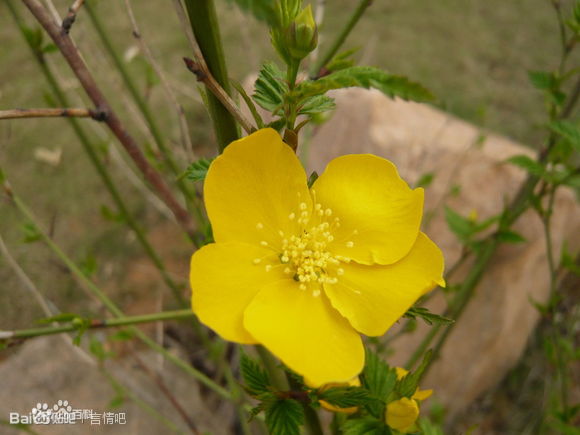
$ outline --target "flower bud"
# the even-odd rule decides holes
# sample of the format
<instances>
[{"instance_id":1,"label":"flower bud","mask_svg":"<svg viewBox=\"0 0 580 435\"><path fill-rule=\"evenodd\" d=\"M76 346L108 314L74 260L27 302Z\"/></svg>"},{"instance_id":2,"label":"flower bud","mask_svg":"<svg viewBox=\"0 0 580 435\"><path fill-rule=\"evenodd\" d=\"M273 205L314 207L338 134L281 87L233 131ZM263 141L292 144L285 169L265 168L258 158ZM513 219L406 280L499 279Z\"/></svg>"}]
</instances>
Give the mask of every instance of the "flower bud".
<instances>
[{"instance_id":1,"label":"flower bud","mask_svg":"<svg viewBox=\"0 0 580 435\"><path fill-rule=\"evenodd\" d=\"M316 48L318 39L318 33L316 24L313 17L311 5L309 5L297 15L295 19L286 30L286 41L290 55L295 59L300 60L304 58L312 51Z\"/></svg>"}]
</instances>

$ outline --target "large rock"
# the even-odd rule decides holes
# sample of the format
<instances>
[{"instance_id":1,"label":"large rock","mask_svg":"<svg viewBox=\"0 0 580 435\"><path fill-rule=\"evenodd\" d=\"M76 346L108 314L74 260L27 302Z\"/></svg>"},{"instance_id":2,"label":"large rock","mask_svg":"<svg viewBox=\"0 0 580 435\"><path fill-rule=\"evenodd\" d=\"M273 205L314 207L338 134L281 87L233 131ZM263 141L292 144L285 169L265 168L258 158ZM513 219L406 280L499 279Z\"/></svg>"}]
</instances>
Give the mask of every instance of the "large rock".
<instances>
[{"instance_id":1,"label":"large rock","mask_svg":"<svg viewBox=\"0 0 580 435\"><path fill-rule=\"evenodd\" d=\"M531 150L508 139L485 131L426 105L391 100L376 91L350 89L336 92L337 108L331 120L314 132L308 158L310 169L321 173L329 160L338 156L351 153L372 153L389 159L396 164L402 177L412 185L425 173L435 173L435 178L426 191L424 231L444 250L447 267L453 265L461 255L461 245L447 227L443 214L443 206L447 205L465 215L475 210L480 220L496 215L515 193L525 177L525 172L503 162L509 157L518 154L534 155ZM510 368L518 361L540 316L530 301L546 302L549 292L546 253L541 221L535 212L527 211L513 228L527 239L526 243L506 245L500 247L465 311L454 327L443 348L440 358L435 362L423 383L424 388L434 388L436 398L446 406L451 420L481 394L498 383ZM568 240L571 250L580 243L580 210L571 191L561 190L557 196L553 218L553 243L555 255L559 255L564 240ZM393 364L403 364L429 329L421 323L416 333L404 335L394 342L396 353L388 360ZM443 313L447 300L439 289L427 305L434 312ZM452 278L451 283L458 283L468 264Z\"/></svg>"}]
</instances>

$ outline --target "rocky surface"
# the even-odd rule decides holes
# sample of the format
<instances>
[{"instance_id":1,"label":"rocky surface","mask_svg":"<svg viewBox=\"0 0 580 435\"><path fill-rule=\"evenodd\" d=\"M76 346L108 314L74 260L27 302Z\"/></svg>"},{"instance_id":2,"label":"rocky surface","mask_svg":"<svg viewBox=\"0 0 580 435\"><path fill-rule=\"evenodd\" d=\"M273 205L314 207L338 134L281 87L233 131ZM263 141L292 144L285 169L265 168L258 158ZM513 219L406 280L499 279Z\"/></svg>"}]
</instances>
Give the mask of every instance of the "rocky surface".
<instances>
[{"instance_id":1,"label":"rocky surface","mask_svg":"<svg viewBox=\"0 0 580 435\"><path fill-rule=\"evenodd\" d=\"M314 132L307 159L311 170L322 172L327 162L337 156L352 153L371 153L387 158L396 164L402 177L412 185L424 174L433 173L435 178L426 190L424 230L444 251L447 268L453 265L461 255L461 246L446 224L442 207L447 205L465 216L475 211L480 220L496 215L514 195L526 175L522 170L505 163L505 159L518 154L535 155L531 150L506 138L483 131L450 115L425 105L389 99L378 92L355 89L336 91L337 109L331 120ZM526 243L501 245L469 304L448 338L438 361L434 364L423 383L425 388L435 388L436 397L448 410L448 416L452 419L485 391L497 384L521 356L539 317L531 301L546 302L549 292L546 253L541 221L535 212L527 211L513 228L527 239ZM572 252L580 245L580 209L572 192L562 189L557 196L552 223L554 253L558 256L566 239ZM394 342L396 353L388 360L393 364L403 364L429 328L421 323L415 333L402 336ZM447 305L444 293L439 289L426 305L434 312L442 313ZM457 284L468 268L466 263L450 281Z\"/></svg>"}]
</instances>

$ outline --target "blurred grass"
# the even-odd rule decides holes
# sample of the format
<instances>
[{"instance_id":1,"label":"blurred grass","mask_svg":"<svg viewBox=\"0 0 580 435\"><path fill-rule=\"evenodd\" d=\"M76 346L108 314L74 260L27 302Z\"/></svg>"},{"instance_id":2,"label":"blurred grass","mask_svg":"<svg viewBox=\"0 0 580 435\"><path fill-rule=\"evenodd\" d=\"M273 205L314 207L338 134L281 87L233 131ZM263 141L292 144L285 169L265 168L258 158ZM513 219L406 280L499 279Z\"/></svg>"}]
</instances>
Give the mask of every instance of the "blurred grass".
<instances>
[{"instance_id":1,"label":"blurred grass","mask_svg":"<svg viewBox=\"0 0 580 435\"><path fill-rule=\"evenodd\" d=\"M382 67L394 73L407 75L431 88L439 98L441 107L463 118L532 145L539 143L534 125L545 120L542 96L527 83L527 70L552 68L559 56L556 22L548 0L442 0L435 2L390 1L375 1L344 47L360 47L357 57L366 64ZM0 122L0 159L14 188L33 208L66 251L79 261L94 255L97 263L97 278L114 286L123 280L126 265L142 252L125 227L103 218L100 212L102 204L114 208L66 120L52 119ZM209 124L199 97L195 79L183 66L181 58L191 53L170 2L134 2L134 8L143 34L166 73L186 111L196 149L206 152L214 147ZM47 85L4 4L0 4L0 108L46 107ZM3 201L0 205L0 230L18 259L39 285L64 310L90 308L77 304L84 299L66 273L41 245L22 245L21 221ZM239 81L258 68L261 60L274 58L265 25L245 16L223 0L218 2L230 75ZM100 45L87 17L81 10L72 34L91 70L138 140L152 142L108 57ZM174 112L165 99L159 83L148 89L150 72L142 55L127 61L140 90L145 92L169 144L178 151L178 165L184 169L189 162L179 143L179 131ZM24 326L40 316L27 294L14 298L21 288L12 273L0 260L0 328ZM95 6L119 52L127 56L135 45L123 2L99 1ZM109 162L111 171L130 206L147 226L153 227L163 219L145 203L123 173ZM325 43L346 20L354 5L353 0L336 0L327 3L320 41L324 51ZM82 90L57 52L48 57L75 105L87 106ZM54 168L34 158L34 152L39 147L63 149L63 161ZM91 121L84 120L83 125L103 148L117 145L105 129ZM178 238L175 249L187 258L190 248ZM71 1L58 0L53 2L63 15ZM29 26L34 26L26 9L15 1Z\"/></svg>"}]
</instances>

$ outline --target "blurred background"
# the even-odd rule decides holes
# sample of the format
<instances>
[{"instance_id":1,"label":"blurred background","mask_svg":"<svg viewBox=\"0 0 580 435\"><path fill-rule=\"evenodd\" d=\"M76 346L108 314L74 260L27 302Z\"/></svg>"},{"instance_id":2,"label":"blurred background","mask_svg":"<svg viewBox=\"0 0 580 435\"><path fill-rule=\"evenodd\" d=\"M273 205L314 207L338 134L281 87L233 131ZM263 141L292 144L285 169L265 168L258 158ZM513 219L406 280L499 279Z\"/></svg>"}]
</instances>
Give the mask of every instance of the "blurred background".
<instances>
[{"instance_id":1,"label":"blurred background","mask_svg":"<svg viewBox=\"0 0 580 435\"><path fill-rule=\"evenodd\" d=\"M402 0L375 1L343 48L358 48L354 56L361 65L377 66L395 74L406 75L428 87L439 98L435 106L485 130L495 132L533 149L543 141L542 125L546 120L545 97L528 82L528 70L552 70L560 59L558 26L550 0L447 0L417 2ZM64 118L0 121L0 161L14 190L25 200L58 244L129 314L148 313L172 307L173 302L131 231L119 220L109 196L87 158L72 127ZM165 84L161 82L134 38L124 1L92 1L92 11L121 61L129 71L132 82L148 104L168 146L175 150L177 165L183 172L195 157L214 155L215 144L211 127L194 76L183 66L182 57L191 55L188 43L172 5L167 1L131 2L142 35L165 74ZM147 190L111 134L96 121L80 120L82 127L94 143L128 205L138 219L176 282L186 284L191 247L165 209ZM62 311L93 317L105 315L99 304L88 298L70 274L36 237L33 230L5 200L0 198L0 234L13 257L44 295ZM46 107L54 104L54 96L4 0L0 3L0 109ZM100 38L95 23L85 10L81 10L71 33L92 73L130 130L144 147L154 149L154 139ZM492 393L482 396L452 433L462 433L487 418L507 429L488 433L525 433L505 424L537 406L534 396L542 388L520 391L521 380L543 365L535 365L542 356L542 344L533 342L520 363ZM271 47L267 27L225 0L216 0L230 77L241 83L257 71L263 61L277 59ZM29 327L44 315L13 271L0 256L0 331ZM46 61L74 107L91 107L83 91L57 51L45 53ZM348 19L355 2L348 0L326 1L319 42L323 46ZM184 140L175 108L163 89L168 83L184 112L190 132ZM27 10L18 1L11 1L19 17L30 30L37 27ZM72 2L67 0L48 1L63 16ZM0 352L0 367L18 353L18 347ZM569 63L573 65L580 60L577 56Z\"/></svg>"}]
</instances>

